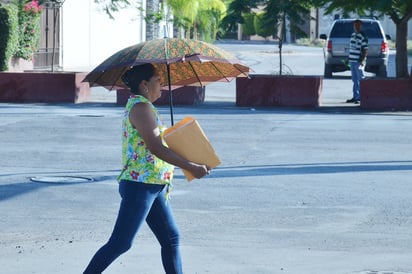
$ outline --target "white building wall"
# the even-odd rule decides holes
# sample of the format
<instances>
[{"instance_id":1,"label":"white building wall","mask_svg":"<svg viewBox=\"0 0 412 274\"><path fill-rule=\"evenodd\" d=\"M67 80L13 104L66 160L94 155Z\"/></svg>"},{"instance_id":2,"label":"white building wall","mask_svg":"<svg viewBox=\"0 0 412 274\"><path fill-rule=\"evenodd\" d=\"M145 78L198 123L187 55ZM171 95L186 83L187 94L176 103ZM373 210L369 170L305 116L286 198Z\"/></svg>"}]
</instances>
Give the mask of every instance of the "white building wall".
<instances>
[{"instance_id":1,"label":"white building wall","mask_svg":"<svg viewBox=\"0 0 412 274\"><path fill-rule=\"evenodd\" d=\"M63 5L62 9L61 58L61 63L63 71L88 71L122 48L141 42L145 40L145 22L138 9L132 8L114 13L115 20L110 19L108 15L92 0L66 0ZM143 7L146 0L142 0Z\"/></svg>"}]
</instances>

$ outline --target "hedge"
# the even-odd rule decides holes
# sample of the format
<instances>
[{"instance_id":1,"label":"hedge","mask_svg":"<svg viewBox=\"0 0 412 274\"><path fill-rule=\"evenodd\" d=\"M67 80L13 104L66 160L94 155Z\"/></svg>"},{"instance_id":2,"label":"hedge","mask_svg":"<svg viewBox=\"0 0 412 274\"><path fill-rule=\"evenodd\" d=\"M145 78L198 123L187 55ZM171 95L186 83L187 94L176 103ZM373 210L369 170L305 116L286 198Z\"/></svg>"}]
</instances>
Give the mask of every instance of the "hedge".
<instances>
[{"instance_id":1,"label":"hedge","mask_svg":"<svg viewBox=\"0 0 412 274\"><path fill-rule=\"evenodd\" d=\"M9 62L14 53L15 50L18 46L19 33L18 20L18 9L16 5L6 5L0 4L0 71L4 71L8 70Z\"/></svg>"}]
</instances>

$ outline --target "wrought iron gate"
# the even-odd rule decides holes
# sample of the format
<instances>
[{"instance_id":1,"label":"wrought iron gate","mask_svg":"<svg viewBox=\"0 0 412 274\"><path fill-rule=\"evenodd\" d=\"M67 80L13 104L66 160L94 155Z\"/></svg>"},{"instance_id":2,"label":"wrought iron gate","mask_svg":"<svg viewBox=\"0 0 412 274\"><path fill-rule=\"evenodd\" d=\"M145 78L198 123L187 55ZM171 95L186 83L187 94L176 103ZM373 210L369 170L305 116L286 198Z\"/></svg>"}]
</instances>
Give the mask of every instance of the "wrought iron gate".
<instances>
[{"instance_id":1,"label":"wrought iron gate","mask_svg":"<svg viewBox=\"0 0 412 274\"><path fill-rule=\"evenodd\" d=\"M55 1L47 1L42 5L44 9L42 13L41 20L40 25L41 23L40 45L39 49L34 55L34 61L33 65L35 70L50 70L52 71L60 69L61 43L60 27L61 17L61 8L63 1Z\"/></svg>"}]
</instances>

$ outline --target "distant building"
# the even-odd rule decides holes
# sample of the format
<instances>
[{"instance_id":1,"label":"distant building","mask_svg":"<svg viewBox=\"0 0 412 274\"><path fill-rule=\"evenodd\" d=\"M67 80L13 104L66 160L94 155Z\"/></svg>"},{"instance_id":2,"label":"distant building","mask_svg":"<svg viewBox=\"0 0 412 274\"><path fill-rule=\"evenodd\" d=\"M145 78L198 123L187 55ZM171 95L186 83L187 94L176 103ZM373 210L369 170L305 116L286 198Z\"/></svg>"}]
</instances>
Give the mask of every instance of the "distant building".
<instances>
[{"instance_id":1,"label":"distant building","mask_svg":"<svg viewBox=\"0 0 412 274\"><path fill-rule=\"evenodd\" d=\"M147 26L144 18L147 10L158 12L160 7L160 0L141 0L136 2L143 8L133 7L113 13L114 19L110 19L108 15L92 0L72 0L68 1L60 0L47 2L44 6L42 21L42 26L41 43L39 51L34 57L35 61L34 63L35 69L50 69L53 61L55 69L69 71L88 71L119 50L126 47L143 41L158 38L164 36L164 30L159 27L166 24L163 22L157 23L156 26Z\"/></svg>"}]
</instances>

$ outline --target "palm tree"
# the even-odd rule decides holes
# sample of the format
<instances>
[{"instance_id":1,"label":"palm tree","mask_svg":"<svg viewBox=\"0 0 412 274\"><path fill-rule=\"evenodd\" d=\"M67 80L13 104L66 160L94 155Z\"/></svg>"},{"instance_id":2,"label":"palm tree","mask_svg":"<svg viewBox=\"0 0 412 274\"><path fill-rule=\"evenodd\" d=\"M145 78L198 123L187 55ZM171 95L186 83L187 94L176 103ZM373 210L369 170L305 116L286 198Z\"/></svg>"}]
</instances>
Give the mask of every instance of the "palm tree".
<instances>
[{"instance_id":1,"label":"palm tree","mask_svg":"<svg viewBox=\"0 0 412 274\"><path fill-rule=\"evenodd\" d=\"M226 5L220 0L211 0L209 1L200 1L200 5L198 15L196 18L195 24L196 24L199 32L202 36L202 40L210 41L215 40L218 29L219 23L226 11Z\"/></svg>"},{"instance_id":2,"label":"palm tree","mask_svg":"<svg viewBox=\"0 0 412 274\"><path fill-rule=\"evenodd\" d=\"M173 14L173 22L178 28L179 34L179 38L186 34L187 37L190 37L191 28L198 11L198 0L166 0L167 5L170 7Z\"/></svg>"},{"instance_id":3,"label":"palm tree","mask_svg":"<svg viewBox=\"0 0 412 274\"><path fill-rule=\"evenodd\" d=\"M185 32L186 37L197 39L199 32L204 40L213 40L217 32L219 22L226 9L225 4L220 0L211 0L207 1L195 0L167 0L166 3L171 8L174 18L174 24L178 26L179 30L179 35L182 36L182 32Z\"/></svg>"},{"instance_id":4,"label":"palm tree","mask_svg":"<svg viewBox=\"0 0 412 274\"><path fill-rule=\"evenodd\" d=\"M173 21L175 28L177 26L179 38L184 35L188 38L192 38L197 39L199 33L204 40L214 40L217 32L220 21L223 15L226 11L226 4L221 0L166 0L164 3L169 7L173 15ZM162 8L159 8L163 2L158 0L146 0L146 7L140 7L140 10L146 10L146 21L149 29L148 36L149 39L150 33L157 33L158 23L161 19L164 19L164 12ZM109 16L113 18L112 13L124 8L131 6L133 4L131 0L93 0L97 3L100 4ZM150 29L154 29L154 31L150 31Z\"/></svg>"}]
</instances>

